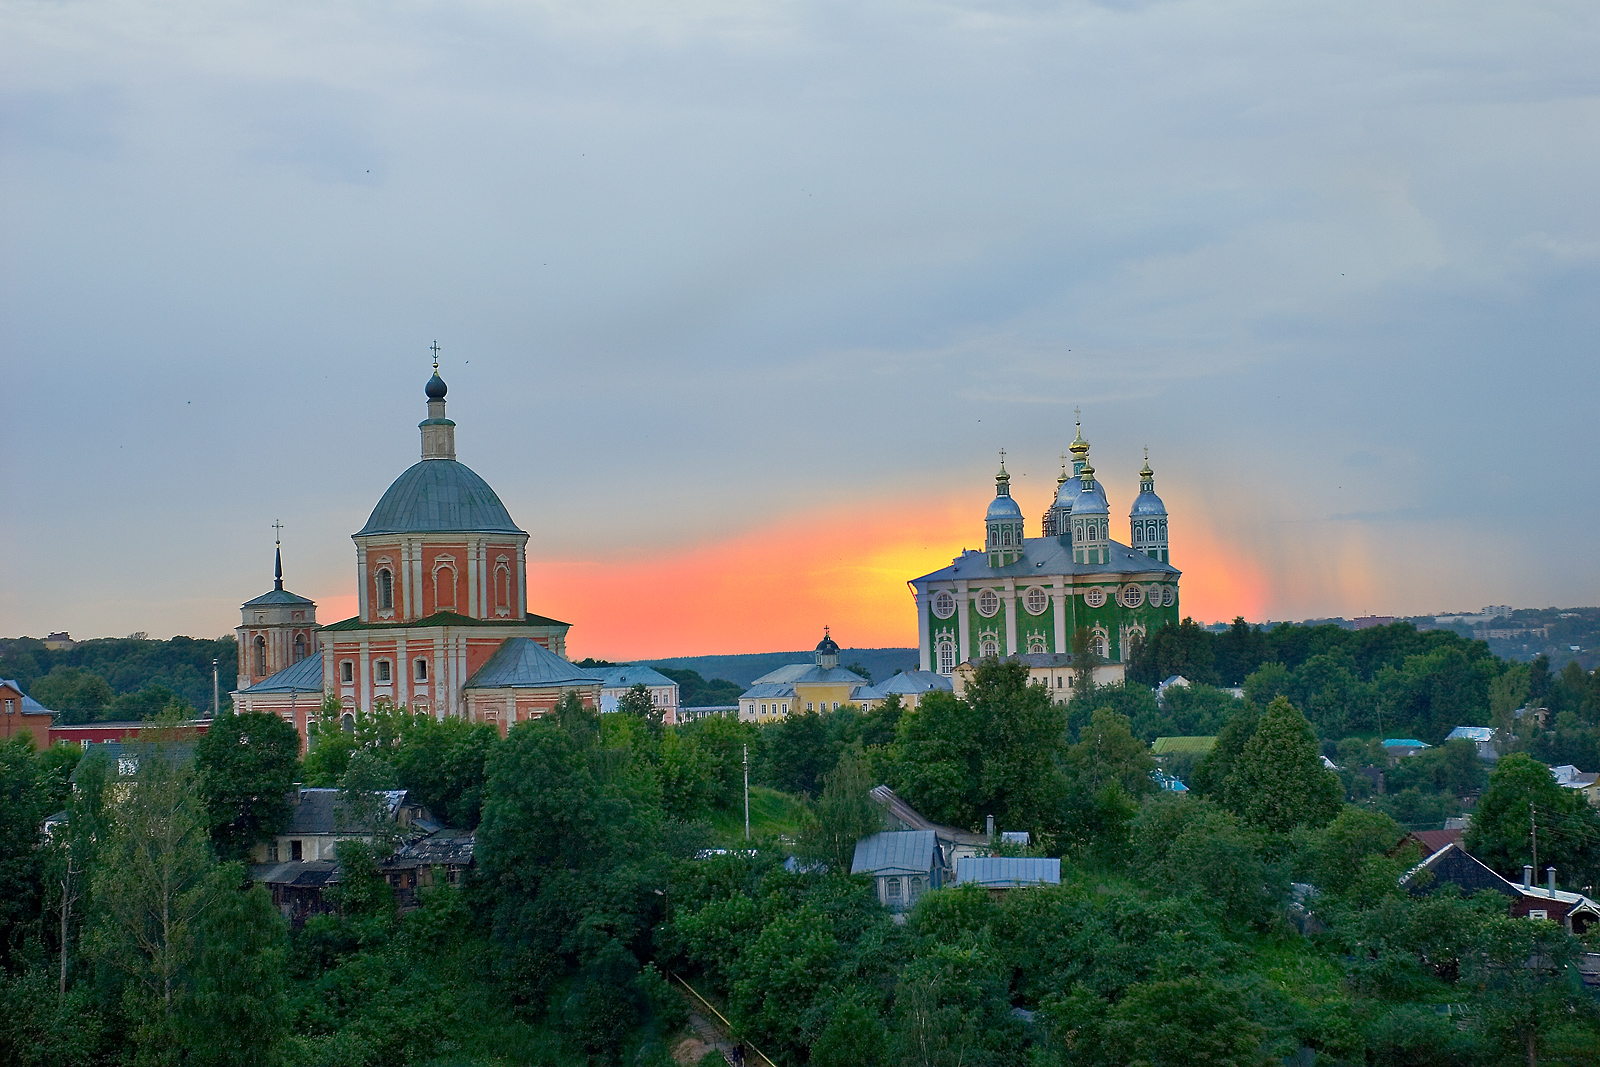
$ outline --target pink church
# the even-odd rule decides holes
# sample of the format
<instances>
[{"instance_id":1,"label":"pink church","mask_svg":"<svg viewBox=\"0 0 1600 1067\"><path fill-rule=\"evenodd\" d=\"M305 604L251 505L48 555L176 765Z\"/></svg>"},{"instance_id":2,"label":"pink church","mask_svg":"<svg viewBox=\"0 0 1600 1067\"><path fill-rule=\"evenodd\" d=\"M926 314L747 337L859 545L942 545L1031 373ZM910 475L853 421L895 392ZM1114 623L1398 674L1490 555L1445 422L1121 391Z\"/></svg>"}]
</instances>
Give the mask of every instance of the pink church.
<instances>
[{"instance_id":1,"label":"pink church","mask_svg":"<svg viewBox=\"0 0 1600 1067\"><path fill-rule=\"evenodd\" d=\"M565 691L577 691L586 706L598 705L602 677L572 665L564 656L569 624L527 612L526 533L517 527L493 489L455 456L455 424L445 417L446 386L436 366L426 389L428 416L420 425L422 458L389 486L361 530L354 534L359 613L353 618L318 628L314 602L283 589L281 553L276 563L274 589L241 605L239 686L233 695L236 710L271 711L294 723L305 749L326 694L336 696L349 726L357 713L385 703L444 718L450 715L495 724L502 734L513 724L547 714Z\"/></svg>"}]
</instances>

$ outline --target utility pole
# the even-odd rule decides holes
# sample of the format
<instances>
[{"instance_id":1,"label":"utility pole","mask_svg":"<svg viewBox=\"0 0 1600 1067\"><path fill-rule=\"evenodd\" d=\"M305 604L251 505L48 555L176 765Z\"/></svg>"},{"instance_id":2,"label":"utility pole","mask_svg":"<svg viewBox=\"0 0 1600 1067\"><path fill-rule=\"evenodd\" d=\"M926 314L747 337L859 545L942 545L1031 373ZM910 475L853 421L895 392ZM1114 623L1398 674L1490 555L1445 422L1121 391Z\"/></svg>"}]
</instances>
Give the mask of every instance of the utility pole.
<instances>
[{"instance_id":1,"label":"utility pole","mask_svg":"<svg viewBox=\"0 0 1600 1067\"><path fill-rule=\"evenodd\" d=\"M1532 846L1532 862L1535 878L1537 877L1538 871L1537 844L1537 832L1534 803L1530 800L1530 830Z\"/></svg>"},{"instance_id":2,"label":"utility pole","mask_svg":"<svg viewBox=\"0 0 1600 1067\"><path fill-rule=\"evenodd\" d=\"M750 837L749 790L749 777L748 744L744 744L743 749L744 787L744 835L747 842Z\"/></svg>"},{"instance_id":3,"label":"utility pole","mask_svg":"<svg viewBox=\"0 0 1600 1067\"><path fill-rule=\"evenodd\" d=\"M214 718L218 715L220 702L219 671L219 658L213 658L213 704L212 717Z\"/></svg>"}]
</instances>

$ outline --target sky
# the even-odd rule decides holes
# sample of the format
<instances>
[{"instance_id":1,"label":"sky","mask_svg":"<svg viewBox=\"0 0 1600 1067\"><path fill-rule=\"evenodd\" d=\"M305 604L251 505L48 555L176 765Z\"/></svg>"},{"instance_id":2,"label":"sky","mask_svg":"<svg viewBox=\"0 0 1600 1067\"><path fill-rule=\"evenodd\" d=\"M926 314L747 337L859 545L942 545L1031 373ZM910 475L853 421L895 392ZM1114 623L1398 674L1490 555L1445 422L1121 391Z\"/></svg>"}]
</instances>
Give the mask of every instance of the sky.
<instances>
[{"instance_id":1,"label":"sky","mask_svg":"<svg viewBox=\"0 0 1600 1067\"><path fill-rule=\"evenodd\" d=\"M1146 446L1170 519L1185 615L1259 620L1600 604L1600 408L1600 8L1591 2L987 2L304 2L0 0L0 635L225 635L271 579L272 522L282 520L287 583L331 622L354 613L353 533L417 451L435 339L461 459L490 481L530 538L530 609L571 622L574 656L645 657L810 648L826 624L847 647L914 645L916 626L907 581L978 545L1001 447L1034 534L1080 412L1114 515L1126 515Z\"/></svg>"}]
</instances>

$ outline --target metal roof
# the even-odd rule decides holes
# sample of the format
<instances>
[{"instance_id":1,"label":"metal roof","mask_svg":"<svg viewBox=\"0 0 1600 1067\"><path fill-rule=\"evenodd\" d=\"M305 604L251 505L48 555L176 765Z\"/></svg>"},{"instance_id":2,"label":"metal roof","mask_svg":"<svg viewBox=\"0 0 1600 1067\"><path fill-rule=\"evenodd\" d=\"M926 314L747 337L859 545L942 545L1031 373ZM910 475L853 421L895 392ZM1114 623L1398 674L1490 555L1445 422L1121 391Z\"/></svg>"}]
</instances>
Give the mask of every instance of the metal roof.
<instances>
[{"instance_id":1,"label":"metal roof","mask_svg":"<svg viewBox=\"0 0 1600 1067\"><path fill-rule=\"evenodd\" d=\"M741 699L757 699L795 696L795 690L793 684L771 683L762 683L754 685L741 695Z\"/></svg>"},{"instance_id":2,"label":"metal roof","mask_svg":"<svg viewBox=\"0 0 1600 1067\"><path fill-rule=\"evenodd\" d=\"M1467 739L1477 742L1494 741L1495 731L1493 727L1468 726L1458 726L1447 735L1446 740Z\"/></svg>"},{"instance_id":3,"label":"metal roof","mask_svg":"<svg viewBox=\"0 0 1600 1067\"><path fill-rule=\"evenodd\" d=\"M273 693L312 693L320 695L323 691L323 650L319 650L307 657L243 690L252 694Z\"/></svg>"},{"instance_id":4,"label":"metal roof","mask_svg":"<svg viewBox=\"0 0 1600 1067\"><path fill-rule=\"evenodd\" d=\"M514 637L505 639L490 659L467 681L465 689L548 688L578 685L600 685L601 677L598 673L580 668L530 638Z\"/></svg>"},{"instance_id":5,"label":"metal roof","mask_svg":"<svg viewBox=\"0 0 1600 1067\"><path fill-rule=\"evenodd\" d=\"M1183 753L1205 754L1213 749L1217 741L1217 736L1168 736L1156 738L1152 744L1152 754Z\"/></svg>"},{"instance_id":6,"label":"metal roof","mask_svg":"<svg viewBox=\"0 0 1600 1067\"><path fill-rule=\"evenodd\" d=\"M498 627L539 627L554 626L569 627L570 623L530 613L524 619L479 619L446 610L416 620L400 621L361 620L359 616L320 627L322 631L344 631L395 628L419 628L454 626Z\"/></svg>"},{"instance_id":7,"label":"metal roof","mask_svg":"<svg viewBox=\"0 0 1600 1067\"><path fill-rule=\"evenodd\" d=\"M27 694L18 681L9 679L0 679L0 683L16 690L21 696L20 710L22 714L54 714L51 710L46 708L36 700Z\"/></svg>"},{"instance_id":8,"label":"metal roof","mask_svg":"<svg viewBox=\"0 0 1600 1067\"><path fill-rule=\"evenodd\" d=\"M343 791L337 788L301 787L294 795L294 808L289 828L281 833L286 836L301 835L318 835L360 832L363 828L347 821L340 802ZM376 793L382 800L387 813L392 819L407 795L406 790L389 790Z\"/></svg>"},{"instance_id":9,"label":"metal roof","mask_svg":"<svg viewBox=\"0 0 1600 1067\"><path fill-rule=\"evenodd\" d=\"M912 830L925 830L934 832L938 839L962 844L977 845L989 843L986 835L974 833L940 825L929 820L886 785L881 785L869 790L869 797L885 808L890 825L898 824Z\"/></svg>"},{"instance_id":10,"label":"metal roof","mask_svg":"<svg viewBox=\"0 0 1600 1067\"><path fill-rule=\"evenodd\" d=\"M992 888L1001 888L1040 884L1060 885L1060 858L1000 857L964 857L957 861L955 884L973 883Z\"/></svg>"},{"instance_id":11,"label":"metal roof","mask_svg":"<svg viewBox=\"0 0 1600 1067\"><path fill-rule=\"evenodd\" d=\"M355 536L379 534L429 532L477 532L522 534L493 490L483 479L464 464L452 459L424 459L415 464L394 481L377 504L366 524Z\"/></svg>"},{"instance_id":12,"label":"metal roof","mask_svg":"<svg viewBox=\"0 0 1600 1067\"><path fill-rule=\"evenodd\" d=\"M812 662L785 665L754 679L752 685L771 684L866 684L866 679L844 668L837 667L825 669Z\"/></svg>"},{"instance_id":13,"label":"metal roof","mask_svg":"<svg viewBox=\"0 0 1600 1067\"><path fill-rule=\"evenodd\" d=\"M950 679L934 672L916 670L902 672L876 685L862 687L855 695L859 699L882 699L893 693L905 694L919 694L932 691L950 691L954 688Z\"/></svg>"},{"instance_id":14,"label":"metal roof","mask_svg":"<svg viewBox=\"0 0 1600 1067\"><path fill-rule=\"evenodd\" d=\"M602 689L624 689L636 684L654 687L676 686L678 683L650 667L639 665L623 665L602 669Z\"/></svg>"},{"instance_id":15,"label":"metal roof","mask_svg":"<svg viewBox=\"0 0 1600 1067\"><path fill-rule=\"evenodd\" d=\"M1182 574L1177 568L1114 541L1109 542L1109 562L1105 564L1074 563L1070 548L1062 545L1060 538L1024 538L1024 556L1017 562L1000 567L990 567L987 553L971 550L952 561L952 565L911 580L915 583L964 579L980 581L1061 575L1093 578L1103 576L1109 581L1118 576L1134 573L1153 574L1168 577Z\"/></svg>"},{"instance_id":16,"label":"metal roof","mask_svg":"<svg viewBox=\"0 0 1600 1067\"><path fill-rule=\"evenodd\" d=\"M274 589L244 603L243 607L278 605L313 605L313 601L288 591L280 589Z\"/></svg>"},{"instance_id":17,"label":"metal roof","mask_svg":"<svg viewBox=\"0 0 1600 1067\"><path fill-rule=\"evenodd\" d=\"M935 832L929 830L883 832L858 840L855 848L851 874L897 875L929 874L935 868L937 844Z\"/></svg>"}]
</instances>

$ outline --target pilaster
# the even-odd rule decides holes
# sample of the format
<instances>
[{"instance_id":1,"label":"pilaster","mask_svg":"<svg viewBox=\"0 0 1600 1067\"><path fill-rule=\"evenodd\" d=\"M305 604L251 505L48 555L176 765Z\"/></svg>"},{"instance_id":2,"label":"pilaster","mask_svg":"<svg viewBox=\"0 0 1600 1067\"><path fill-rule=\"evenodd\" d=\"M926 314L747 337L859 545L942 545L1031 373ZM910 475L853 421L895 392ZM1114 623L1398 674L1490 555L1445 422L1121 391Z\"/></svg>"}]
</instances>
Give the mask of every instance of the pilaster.
<instances>
[{"instance_id":1,"label":"pilaster","mask_svg":"<svg viewBox=\"0 0 1600 1067\"><path fill-rule=\"evenodd\" d=\"M931 635L931 628L929 616L929 592L920 590L913 593L913 598L916 605L918 618L920 669L925 672L933 670Z\"/></svg>"},{"instance_id":2,"label":"pilaster","mask_svg":"<svg viewBox=\"0 0 1600 1067\"><path fill-rule=\"evenodd\" d=\"M967 663L971 657L970 610L968 583L964 580L957 580L956 585L957 604L958 652L958 663Z\"/></svg>"},{"instance_id":3,"label":"pilaster","mask_svg":"<svg viewBox=\"0 0 1600 1067\"><path fill-rule=\"evenodd\" d=\"M1004 581L1001 597L1004 609L1005 627L1005 655L1014 655L1018 652L1017 641L1016 590L1014 580L1009 578Z\"/></svg>"}]
</instances>

